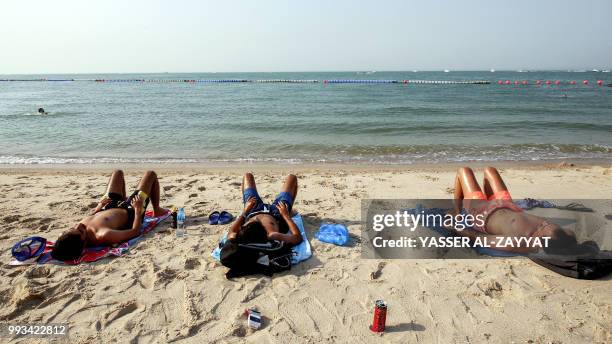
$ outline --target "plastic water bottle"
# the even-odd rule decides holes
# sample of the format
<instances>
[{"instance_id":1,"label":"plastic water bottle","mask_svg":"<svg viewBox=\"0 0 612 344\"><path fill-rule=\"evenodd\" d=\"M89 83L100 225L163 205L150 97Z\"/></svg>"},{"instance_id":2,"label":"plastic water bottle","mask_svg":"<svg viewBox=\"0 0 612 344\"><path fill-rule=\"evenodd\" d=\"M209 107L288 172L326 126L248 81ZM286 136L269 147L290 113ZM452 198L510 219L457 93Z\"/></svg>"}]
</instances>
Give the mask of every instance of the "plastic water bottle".
<instances>
[{"instance_id":1,"label":"plastic water bottle","mask_svg":"<svg viewBox=\"0 0 612 344\"><path fill-rule=\"evenodd\" d=\"M185 211L183 207L182 207L178 210L177 217L177 226L176 233L177 237L182 237L186 235L185 223L186 219Z\"/></svg>"}]
</instances>

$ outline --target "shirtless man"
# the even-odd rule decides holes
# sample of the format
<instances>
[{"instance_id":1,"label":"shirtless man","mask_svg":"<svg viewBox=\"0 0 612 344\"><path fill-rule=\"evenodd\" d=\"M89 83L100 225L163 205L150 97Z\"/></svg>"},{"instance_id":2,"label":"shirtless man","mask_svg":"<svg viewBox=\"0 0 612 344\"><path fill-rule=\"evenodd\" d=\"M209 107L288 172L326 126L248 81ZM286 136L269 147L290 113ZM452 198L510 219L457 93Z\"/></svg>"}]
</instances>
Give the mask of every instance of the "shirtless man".
<instances>
[{"instance_id":1,"label":"shirtless man","mask_svg":"<svg viewBox=\"0 0 612 344\"><path fill-rule=\"evenodd\" d=\"M126 193L124 175L121 170L115 170L111 176L105 196L89 216L85 218L61 235L55 243L51 255L55 259L64 261L78 259L81 255L85 247L91 247L117 244L128 240L139 235L145 211L150 200L152 204L155 217L162 215L168 210L159 207L160 191L157 175L152 171L147 171L140 181L136 189L128 199Z\"/></svg>"},{"instance_id":2,"label":"shirtless man","mask_svg":"<svg viewBox=\"0 0 612 344\"><path fill-rule=\"evenodd\" d=\"M244 208L243 213L237 217L230 230L228 239L246 243L265 242L269 240L275 240L294 245L298 244L302 241L302 237L298 228L292 219L290 214L298 191L297 178L295 175L289 175L286 180L281 191L274 201L270 204L265 204L257 192L254 178L251 173L246 173L243 179L242 189Z\"/></svg>"},{"instance_id":3,"label":"shirtless man","mask_svg":"<svg viewBox=\"0 0 612 344\"><path fill-rule=\"evenodd\" d=\"M469 237L473 239L478 236L495 238L500 237L551 237L557 247L565 248L573 246L576 242L574 234L563 229L558 225L548 222L543 218L526 213L521 208L514 204L507 187L497 170L492 167L487 167L484 174L483 191L477 181L472 170L467 167L459 169L456 176L454 196L455 204L455 212L459 213L463 208L470 214L484 216L484 226L474 226L475 231L466 230L462 231L455 231L451 228L456 234ZM526 247L496 247L496 249L521 253L528 253L537 249ZM492 243L496 240L487 240Z\"/></svg>"}]
</instances>

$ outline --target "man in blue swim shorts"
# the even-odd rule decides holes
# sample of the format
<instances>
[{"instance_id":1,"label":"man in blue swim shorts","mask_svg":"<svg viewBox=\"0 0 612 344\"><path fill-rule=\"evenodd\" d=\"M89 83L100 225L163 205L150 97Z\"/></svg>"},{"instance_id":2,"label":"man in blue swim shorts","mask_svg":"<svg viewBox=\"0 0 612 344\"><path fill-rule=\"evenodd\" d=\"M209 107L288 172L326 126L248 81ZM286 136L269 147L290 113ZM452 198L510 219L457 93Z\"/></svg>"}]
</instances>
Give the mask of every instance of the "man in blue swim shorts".
<instances>
[{"instance_id":1,"label":"man in blue swim shorts","mask_svg":"<svg viewBox=\"0 0 612 344\"><path fill-rule=\"evenodd\" d=\"M234 241L241 243L263 243L271 240L275 240L285 242L289 244L296 245L302 241L302 237L298 228L291 218L291 212L298 190L297 177L291 174L287 178L284 183L281 191L273 202L269 204L264 202L259 195L256 188L254 177L251 173L246 173L243 179L242 189L244 209L243 213L237 217L230 230L228 239Z\"/></svg>"}]
</instances>

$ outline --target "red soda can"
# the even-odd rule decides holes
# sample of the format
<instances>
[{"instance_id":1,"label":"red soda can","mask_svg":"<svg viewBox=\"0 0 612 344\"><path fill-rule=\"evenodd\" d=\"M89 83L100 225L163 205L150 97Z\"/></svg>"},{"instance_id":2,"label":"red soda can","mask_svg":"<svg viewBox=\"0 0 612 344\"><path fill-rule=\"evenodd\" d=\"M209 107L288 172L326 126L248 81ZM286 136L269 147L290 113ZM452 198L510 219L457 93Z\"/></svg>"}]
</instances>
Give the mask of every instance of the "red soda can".
<instances>
[{"instance_id":1,"label":"red soda can","mask_svg":"<svg viewBox=\"0 0 612 344\"><path fill-rule=\"evenodd\" d=\"M376 300L375 305L374 316L372 325L370 327L371 331L379 333L384 332L385 328L387 311L387 304L382 300Z\"/></svg>"}]
</instances>

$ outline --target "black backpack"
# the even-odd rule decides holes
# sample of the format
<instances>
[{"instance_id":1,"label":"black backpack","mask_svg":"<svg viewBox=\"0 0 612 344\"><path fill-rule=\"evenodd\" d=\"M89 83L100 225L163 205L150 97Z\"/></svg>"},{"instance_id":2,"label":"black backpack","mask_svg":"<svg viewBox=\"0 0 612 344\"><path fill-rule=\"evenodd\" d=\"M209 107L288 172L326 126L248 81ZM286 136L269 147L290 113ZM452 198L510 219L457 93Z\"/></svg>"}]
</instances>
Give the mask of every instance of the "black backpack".
<instances>
[{"instance_id":1,"label":"black backpack","mask_svg":"<svg viewBox=\"0 0 612 344\"><path fill-rule=\"evenodd\" d=\"M540 258L530 257L531 260L540 265L550 270L565 276L577 279L584 279L591 280L601 278L606 276L612 272L612 259L590 258Z\"/></svg>"},{"instance_id":2,"label":"black backpack","mask_svg":"<svg viewBox=\"0 0 612 344\"><path fill-rule=\"evenodd\" d=\"M601 278L606 276L612 272L612 252L602 250L597 252L581 256L579 255L558 255L536 254L528 256L532 261L550 270L565 276L577 279L586 279L591 280Z\"/></svg>"},{"instance_id":3,"label":"black backpack","mask_svg":"<svg viewBox=\"0 0 612 344\"><path fill-rule=\"evenodd\" d=\"M293 254L290 246L280 241L271 241L264 243L256 243L242 244L231 241L228 241L221 247L220 260L223 265L230 269L226 274L226 278L231 279L231 278L259 274L271 276L275 273L290 270L291 266L291 259Z\"/></svg>"}]
</instances>

